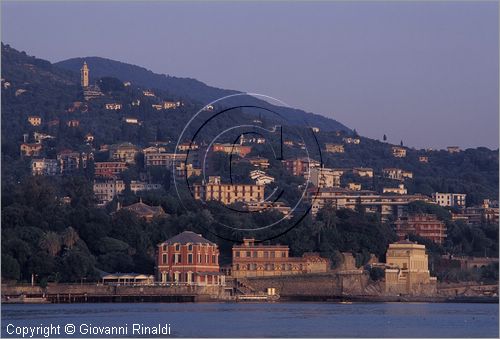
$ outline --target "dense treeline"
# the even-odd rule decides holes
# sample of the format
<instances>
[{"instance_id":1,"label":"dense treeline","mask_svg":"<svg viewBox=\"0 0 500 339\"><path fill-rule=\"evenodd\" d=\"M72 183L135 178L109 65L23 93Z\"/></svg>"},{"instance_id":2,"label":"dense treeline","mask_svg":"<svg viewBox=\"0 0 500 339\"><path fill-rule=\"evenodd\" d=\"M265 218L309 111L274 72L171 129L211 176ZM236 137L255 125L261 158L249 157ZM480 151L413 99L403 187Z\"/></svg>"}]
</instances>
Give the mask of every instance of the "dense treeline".
<instances>
[{"instance_id":1,"label":"dense treeline","mask_svg":"<svg viewBox=\"0 0 500 339\"><path fill-rule=\"evenodd\" d=\"M377 215L359 211L322 209L315 220L308 216L289 231L278 237L274 237L295 224L295 220L291 220L272 228L261 231L250 232L224 228L221 223L242 229L252 229L275 221L280 216L273 213L229 213L226 207L213 202L209 209L200 208L200 204L181 192L182 204L174 191L149 191L142 195L143 201L151 205L161 205L169 215L165 218L156 219L149 223L126 211L113 212L114 202L106 209L96 208L90 182L83 177L29 177L19 184L13 183L2 186L2 276L7 279L30 280L32 274L36 274L40 281L76 281L97 279L100 271L111 272L133 272L154 273L154 252L157 244L185 230L195 231L220 245L222 264L230 264L232 240L240 241L244 236L255 236L259 239L274 238L269 242L289 244L293 255L300 256L305 252L316 251L331 260L333 267L339 263L339 252L353 252L359 265L366 263L372 253L383 260L388 244L396 239L393 229L388 225L380 223ZM498 251L498 225L484 225L474 227L447 220L449 231L448 241L442 247L420 238L410 238L426 244L432 255L440 256L445 253L460 255L496 255ZM71 204L61 202L63 195L71 198ZM129 195L127 203L137 202L137 197Z\"/></svg>"}]
</instances>

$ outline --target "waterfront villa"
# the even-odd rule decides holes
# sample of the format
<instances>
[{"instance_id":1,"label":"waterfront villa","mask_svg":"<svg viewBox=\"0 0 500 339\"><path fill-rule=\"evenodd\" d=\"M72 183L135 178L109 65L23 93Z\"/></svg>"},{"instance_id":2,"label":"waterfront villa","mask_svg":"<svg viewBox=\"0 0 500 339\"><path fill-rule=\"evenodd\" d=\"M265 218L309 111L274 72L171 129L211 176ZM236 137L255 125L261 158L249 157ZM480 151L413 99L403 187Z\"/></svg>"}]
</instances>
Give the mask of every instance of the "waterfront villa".
<instances>
[{"instance_id":1,"label":"waterfront villa","mask_svg":"<svg viewBox=\"0 0 500 339\"><path fill-rule=\"evenodd\" d=\"M254 238L245 238L242 245L234 245L232 249L232 271L231 275L235 278L290 275L310 273L323 273L328 271L330 267L330 261L326 258L321 257L316 253L306 253L301 257L289 257L289 247L286 245L265 245L261 243L256 244Z\"/></svg>"},{"instance_id":2,"label":"waterfront villa","mask_svg":"<svg viewBox=\"0 0 500 339\"><path fill-rule=\"evenodd\" d=\"M437 283L437 278L430 276L428 261L425 245L418 244L407 240L402 240L398 242L390 244L386 256L387 265L385 271L385 291L387 294L416 295L432 295L436 293Z\"/></svg>"},{"instance_id":3,"label":"waterfront villa","mask_svg":"<svg viewBox=\"0 0 500 339\"><path fill-rule=\"evenodd\" d=\"M225 276L219 271L219 250L216 244L191 231L185 231L157 245L156 268L156 272L157 280L163 283L179 283L191 285L225 285Z\"/></svg>"}]
</instances>

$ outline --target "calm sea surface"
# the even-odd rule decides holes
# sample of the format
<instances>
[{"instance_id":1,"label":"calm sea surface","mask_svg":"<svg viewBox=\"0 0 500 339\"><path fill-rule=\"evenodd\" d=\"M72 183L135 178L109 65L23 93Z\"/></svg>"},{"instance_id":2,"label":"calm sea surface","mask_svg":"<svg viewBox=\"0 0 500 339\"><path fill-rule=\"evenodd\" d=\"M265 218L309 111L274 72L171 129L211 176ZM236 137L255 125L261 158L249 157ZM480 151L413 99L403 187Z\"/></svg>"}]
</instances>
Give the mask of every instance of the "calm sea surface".
<instances>
[{"instance_id":1,"label":"calm sea surface","mask_svg":"<svg viewBox=\"0 0 500 339\"><path fill-rule=\"evenodd\" d=\"M127 329L127 336L140 336L132 333L134 323L152 327L170 323L171 337L499 337L498 304L441 304L419 303L358 303L348 304L326 303L148 303L117 304L57 304L35 305L2 305L2 338L21 336L7 334L7 328L10 332L17 326L39 326L60 325L61 332L59 336L66 337L64 331L65 325L72 324L76 332L72 337L83 337L79 329L99 331L104 326L120 326ZM95 334L90 337L111 337L104 334Z\"/></svg>"}]
</instances>

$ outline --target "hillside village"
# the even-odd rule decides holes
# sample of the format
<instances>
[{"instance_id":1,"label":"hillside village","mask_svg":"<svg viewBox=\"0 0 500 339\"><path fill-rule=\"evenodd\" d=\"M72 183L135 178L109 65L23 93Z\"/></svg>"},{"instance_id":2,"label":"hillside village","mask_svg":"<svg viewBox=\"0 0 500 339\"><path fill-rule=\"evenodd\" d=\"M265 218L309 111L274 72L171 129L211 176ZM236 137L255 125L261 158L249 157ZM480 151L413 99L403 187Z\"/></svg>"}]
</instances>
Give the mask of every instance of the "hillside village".
<instances>
[{"instance_id":1,"label":"hillside village","mask_svg":"<svg viewBox=\"0 0 500 339\"><path fill-rule=\"evenodd\" d=\"M215 105L204 106L192 98L169 95L168 91L136 85L133 81L111 77L93 78L91 64L82 63L79 76L66 70L49 71L53 67L36 60L35 64L22 63L23 79L11 79L6 71L1 81L3 106L10 106L2 116L3 181L19 196L20 183L29 181L34 187L52 185L57 202L53 209L70 209L68 221L87 214L86 226L59 225L42 227L41 248L61 270L71 264L63 257L58 265L56 258L76 245L80 238L94 239L92 233L105 218L113 226L111 231L99 230L98 245L80 244L86 258L95 255L79 272L65 274L62 279L73 280L86 276L91 277L95 267L109 273L149 266L144 273L155 273L154 279L163 282L225 284L223 272L238 277L327 272L349 262L352 269L383 269L388 293L413 293L413 286L402 290L397 261L398 251L413 251L418 259L425 255L425 268L419 273L429 286L437 282L431 274L442 280L487 279L491 271L459 275L455 267L471 269L495 265L498 279L498 258L491 258L499 249L492 235L498 234L499 212L498 199L498 153L484 149L464 150L452 145L445 150L420 150L365 138L348 129L324 130L321 126L311 128L322 152L306 157L302 155L305 145L298 139L283 140L286 159L277 159L264 150L270 141L263 137L239 136L238 141L182 140L178 145L175 137L189 116L200 110L208 115L222 108ZM282 218L288 226L306 214L304 225L275 240L288 244L279 246L274 240L260 245L255 239L246 237L242 245L230 245L208 233L209 240L186 231L204 232L196 224L200 217L183 212L174 189L176 182L187 182L193 198L189 205L200 214L207 203L222 215L225 206L259 214L261 219L277 220ZM51 112L25 109L23 99L38 101L28 77L32 72L38 80L48 77L57 84L57 104ZM358 242L332 232L345 221L346 232L354 232L351 224L373 226L384 240L370 248L362 248L363 237L355 236ZM35 268L21 269L25 257L21 256L13 244L5 244L2 249L9 258L9 276L13 279L27 279ZM15 231L10 223L18 214L19 197L13 194L2 208L4 230L2 241L14 241ZM119 223L146 229L153 236L139 244L122 230L114 230ZM191 264L210 263L208 272L196 267L182 274L174 268L184 260ZM457 177L456 173L483 166L489 177ZM274 122L269 118L257 117L241 112L240 119L271 126ZM266 200L266 196L278 187L286 187L285 192L277 201ZM228 181L227 166L220 164L229 158L237 182ZM55 279L51 270L40 263L40 275L46 280ZM488 246L482 246L463 235L471 231ZM24 228L35 226L28 212L23 212ZM426 249L432 251L430 258L436 266L431 273L428 268ZM117 258L118 253L130 253L129 263ZM206 180L202 160L205 155L208 163ZM66 234L62 243L48 239ZM305 234L313 235L305 244L299 245ZM33 256L37 250L28 248L25 256ZM179 251L172 263L167 254ZM164 230L160 228L173 223L176 229ZM181 196L191 198L185 187Z\"/></svg>"}]
</instances>

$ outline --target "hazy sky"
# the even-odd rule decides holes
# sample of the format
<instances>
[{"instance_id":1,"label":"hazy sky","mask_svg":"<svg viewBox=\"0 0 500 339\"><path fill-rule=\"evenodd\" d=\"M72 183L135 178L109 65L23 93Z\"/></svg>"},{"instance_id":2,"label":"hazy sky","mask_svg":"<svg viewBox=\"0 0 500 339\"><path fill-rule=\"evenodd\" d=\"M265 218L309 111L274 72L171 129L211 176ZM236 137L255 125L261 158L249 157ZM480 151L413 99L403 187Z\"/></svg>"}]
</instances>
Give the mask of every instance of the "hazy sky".
<instances>
[{"instance_id":1,"label":"hazy sky","mask_svg":"<svg viewBox=\"0 0 500 339\"><path fill-rule=\"evenodd\" d=\"M386 133L390 142L397 143L402 139L407 146L443 148L448 145L498 147L499 132L499 63L498 2L412 2L349 3L337 2L293 3L178 3L174 2L118 3L10 3L2 1L2 41L29 54L55 62L71 57L100 56L140 65L159 73L196 78L212 86L261 93L278 98L293 106L334 118L366 136L380 139Z\"/></svg>"}]
</instances>

